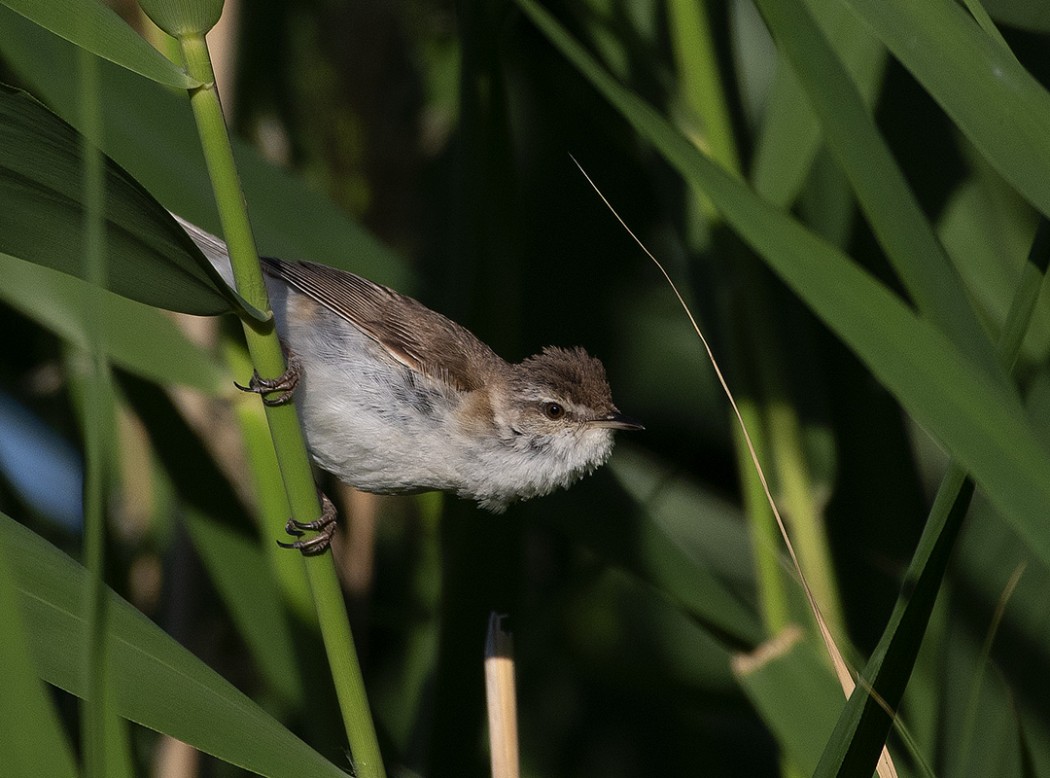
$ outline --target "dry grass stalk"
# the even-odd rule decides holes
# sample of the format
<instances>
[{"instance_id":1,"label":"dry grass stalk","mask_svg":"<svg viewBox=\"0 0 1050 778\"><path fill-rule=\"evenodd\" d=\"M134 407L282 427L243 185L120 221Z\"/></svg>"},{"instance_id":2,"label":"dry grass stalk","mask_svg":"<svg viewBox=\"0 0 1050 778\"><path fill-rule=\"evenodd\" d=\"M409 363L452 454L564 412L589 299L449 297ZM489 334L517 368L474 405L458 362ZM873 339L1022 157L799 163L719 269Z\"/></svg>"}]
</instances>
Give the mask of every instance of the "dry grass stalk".
<instances>
[{"instance_id":1,"label":"dry grass stalk","mask_svg":"<svg viewBox=\"0 0 1050 778\"><path fill-rule=\"evenodd\" d=\"M513 643L510 633L503 630L500 616L494 612L490 614L485 649L485 675L490 745L491 773L494 778L519 778L518 741L514 676Z\"/></svg>"}]
</instances>

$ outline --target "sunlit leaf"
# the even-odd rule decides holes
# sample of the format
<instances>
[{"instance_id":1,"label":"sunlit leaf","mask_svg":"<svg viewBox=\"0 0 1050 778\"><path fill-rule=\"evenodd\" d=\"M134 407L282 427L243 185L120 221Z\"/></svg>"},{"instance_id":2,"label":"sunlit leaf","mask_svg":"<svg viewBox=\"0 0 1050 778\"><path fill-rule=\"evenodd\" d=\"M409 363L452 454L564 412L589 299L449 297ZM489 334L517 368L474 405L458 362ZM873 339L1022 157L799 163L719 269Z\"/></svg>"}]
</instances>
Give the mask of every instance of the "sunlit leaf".
<instances>
[{"instance_id":1,"label":"sunlit leaf","mask_svg":"<svg viewBox=\"0 0 1050 778\"><path fill-rule=\"evenodd\" d=\"M219 20L223 7L223 0L140 0L140 4L156 25L173 37L207 33Z\"/></svg>"},{"instance_id":2,"label":"sunlit leaf","mask_svg":"<svg viewBox=\"0 0 1050 778\"><path fill-rule=\"evenodd\" d=\"M346 778L343 769L327 761L254 703L116 595L109 595L109 652L114 670L108 676L116 686L117 708L120 716L176 738L221 759L265 776L331 775L335 778ZM83 681L79 667L84 626L82 616L83 568L36 535L0 513L0 542L12 563L23 618L28 630L31 650L39 675L45 680L74 694L83 694Z\"/></svg>"},{"instance_id":3,"label":"sunlit leaf","mask_svg":"<svg viewBox=\"0 0 1050 778\"><path fill-rule=\"evenodd\" d=\"M156 50L122 20L112 8L99 0L0 0L0 2L40 26L88 51L149 79L168 86L187 89L199 86L198 82Z\"/></svg>"}]
</instances>

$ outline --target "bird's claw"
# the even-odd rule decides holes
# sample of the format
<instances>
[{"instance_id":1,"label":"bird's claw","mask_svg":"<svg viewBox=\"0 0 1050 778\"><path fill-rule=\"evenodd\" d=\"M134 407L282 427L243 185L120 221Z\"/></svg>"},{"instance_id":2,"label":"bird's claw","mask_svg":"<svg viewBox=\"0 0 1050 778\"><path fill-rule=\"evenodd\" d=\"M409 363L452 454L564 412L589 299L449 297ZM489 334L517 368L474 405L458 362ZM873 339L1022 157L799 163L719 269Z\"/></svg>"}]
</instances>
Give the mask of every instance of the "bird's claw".
<instances>
[{"instance_id":1,"label":"bird's claw","mask_svg":"<svg viewBox=\"0 0 1050 778\"><path fill-rule=\"evenodd\" d=\"M312 556L324 553L329 548L337 526L336 521L337 513L334 505L324 492L319 492L322 508L320 518L310 522L300 522L290 517L285 525L286 533L298 539L289 543L277 541L278 545L284 548L299 550L304 556ZM302 535L309 531L318 532L316 536L306 539L302 539Z\"/></svg>"},{"instance_id":2,"label":"bird's claw","mask_svg":"<svg viewBox=\"0 0 1050 778\"><path fill-rule=\"evenodd\" d=\"M273 407L286 404L292 400L295 389L300 379L301 369L299 361L295 356L289 354L287 370L279 377L266 379L261 377L256 370L246 387L235 382L236 387L242 391L259 394L264 404ZM281 393L274 397L264 396L272 393Z\"/></svg>"}]
</instances>

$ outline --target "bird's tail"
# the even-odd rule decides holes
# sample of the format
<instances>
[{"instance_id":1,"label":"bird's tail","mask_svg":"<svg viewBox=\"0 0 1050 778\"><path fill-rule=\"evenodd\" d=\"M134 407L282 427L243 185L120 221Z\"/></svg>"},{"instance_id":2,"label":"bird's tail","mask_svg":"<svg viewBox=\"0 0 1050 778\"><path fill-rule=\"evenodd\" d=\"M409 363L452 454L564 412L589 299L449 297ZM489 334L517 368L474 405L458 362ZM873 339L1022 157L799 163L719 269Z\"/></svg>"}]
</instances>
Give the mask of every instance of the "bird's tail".
<instances>
[{"instance_id":1,"label":"bird's tail","mask_svg":"<svg viewBox=\"0 0 1050 778\"><path fill-rule=\"evenodd\" d=\"M172 213L172 215L230 287L235 287L234 279L226 242L220 238L206 231L176 214Z\"/></svg>"}]
</instances>

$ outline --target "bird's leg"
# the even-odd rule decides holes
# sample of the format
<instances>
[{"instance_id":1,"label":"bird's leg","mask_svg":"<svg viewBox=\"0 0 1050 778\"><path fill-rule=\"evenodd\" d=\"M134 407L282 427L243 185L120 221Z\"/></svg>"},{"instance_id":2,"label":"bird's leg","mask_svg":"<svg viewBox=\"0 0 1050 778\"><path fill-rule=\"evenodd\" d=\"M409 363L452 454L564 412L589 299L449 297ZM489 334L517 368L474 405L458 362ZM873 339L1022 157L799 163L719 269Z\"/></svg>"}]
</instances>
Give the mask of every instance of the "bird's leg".
<instances>
[{"instance_id":1,"label":"bird's leg","mask_svg":"<svg viewBox=\"0 0 1050 778\"><path fill-rule=\"evenodd\" d=\"M290 543L278 541L278 545L283 548L296 549L306 556L319 555L328 549L337 526L336 522L337 514L335 506L323 492L318 491L322 508L320 518L310 522L299 522L293 518L289 518L285 528L287 533L298 538L308 531L317 531L317 535L306 540L298 539Z\"/></svg>"},{"instance_id":2,"label":"bird's leg","mask_svg":"<svg viewBox=\"0 0 1050 778\"><path fill-rule=\"evenodd\" d=\"M288 352L288 369L278 378L263 379L256 370L246 387L235 382L236 387L242 391L255 393L260 395L263 403L268 406L278 406L286 404L292 400L293 394L301 376L301 363L294 353ZM276 392L282 393L275 397L264 396Z\"/></svg>"}]
</instances>

